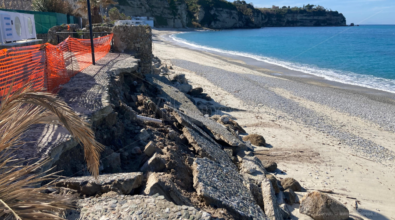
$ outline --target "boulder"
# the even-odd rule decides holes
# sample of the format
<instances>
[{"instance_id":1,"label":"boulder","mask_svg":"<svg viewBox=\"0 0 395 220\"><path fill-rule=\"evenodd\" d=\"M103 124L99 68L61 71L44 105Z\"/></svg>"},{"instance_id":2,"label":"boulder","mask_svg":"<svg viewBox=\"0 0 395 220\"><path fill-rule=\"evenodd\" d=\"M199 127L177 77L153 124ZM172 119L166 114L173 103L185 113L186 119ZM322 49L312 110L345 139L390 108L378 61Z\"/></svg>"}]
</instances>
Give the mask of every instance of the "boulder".
<instances>
[{"instance_id":1,"label":"boulder","mask_svg":"<svg viewBox=\"0 0 395 220\"><path fill-rule=\"evenodd\" d=\"M264 162L264 165L265 169L269 172L275 172L277 168L277 166L276 162L272 161L266 161L268 162Z\"/></svg>"},{"instance_id":2,"label":"boulder","mask_svg":"<svg viewBox=\"0 0 395 220\"><path fill-rule=\"evenodd\" d=\"M179 84L175 86L176 88L180 90L180 91L184 93L188 93L190 90L191 92L192 86L188 84Z\"/></svg>"},{"instance_id":3,"label":"boulder","mask_svg":"<svg viewBox=\"0 0 395 220\"><path fill-rule=\"evenodd\" d=\"M270 220L281 220L283 219L281 210L277 202L277 199L274 191L270 181L269 180L265 178L262 182L261 187L262 191L262 195L264 203L264 209L265 213Z\"/></svg>"},{"instance_id":4,"label":"boulder","mask_svg":"<svg viewBox=\"0 0 395 220\"><path fill-rule=\"evenodd\" d=\"M139 140L144 142L148 140L150 138L150 134L145 130L147 129L143 129L139 132L141 133L138 135Z\"/></svg>"},{"instance_id":5,"label":"boulder","mask_svg":"<svg viewBox=\"0 0 395 220\"><path fill-rule=\"evenodd\" d=\"M148 178L147 180L146 187L144 191L145 194L149 195L153 195L157 194L162 195L169 201L171 201L178 205L191 205L191 203L188 198L184 197L180 191L178 189L173 182L171 178L171 175L162 173L152 173Z\"/></svg>"},{"instance_id":6,"label":"boulder","mask_svg":"<svg viewBox=\"0 0 395 220\"><path fill-rule=\"evenodd\" d=\"M169 75L169 80L173 82L177 82L181 84L187 84L188 82L185 77L185 74L176 73L176 74ZM192 88L191 89L192 91Z\"/></svg>"},{"instance_id":7,"label":"boulder","mask_svg":"<svg viewBox=\"0 0 395 220\"><path fill-rule=\"evenodd\" d=\"M236 169L227 166L223 166L218 163L206 158L196 158L193 163L192 167L193 173L193 186L196 190L197 194L208 204L220 208L225 208L238 219L265 219L265 215L260 207L256 203L250 192L243 183L244 181Z\"/></svg>"},{"instance_id":8,"label":"boulder","mask_svg":"<svg viewBox=\"0 0 395 220\"><path fill-rule=\"evenodd\" d=\"M156 147L155 143L152 141L150 141L145 147L144 152L147 156L151 156L155 153L157 148Z\"/></svg>"},{"instance_id":9,"label":"boulder","mask_svg":"<svg viewBox=\"0 0 395 220\"><path fill-rule=\"evenodd\" d=\"M283 190L289 189L293 189L291 190L296 191L298 192L302 191L302 188L298 181L294 180L296 179L290 178L286 178L281 180L281 186L285 189Z\"/></svg>"},{"instance_id":10,"label":"boulder","mask_svg":"<svg viewBox=\"0 0 395 220\"><path fill-rule=\"evenodd\" d=\"M159 155L160 154L155 153L141 168L140 171L145 172L150 171L155 172L159 172L166 168L166 160Z\"/></svg>"},{"instance_id":11,"label":"boulder","mask_svg":"<svg viewBox=\"0 0 395 220\"><path fill-rule=\"evenodd\" d=\"M230 123L230 119L229 116L225 115L224 115L220 117L219 120L222 124L226 124Z\"/></svg>"},{"instance_id":12,"label":"boulder","mask_svg":"<svg viewBox=\"0 0 395 220\"><path fill-rule=\"evenodd\" d=\"M315 220L345 220L349 218L349 211L344 205L327 195L319 192L315 191L309 193L303 197L299 208L299 212L307 215L311 217Z\"/></svg>"},{"instance_id":13,"label":"boulder","mask_svg":"<svg viewBox=\"0 0 395 220\"><path fill-rule=\"evenodd\" d=\"M265 140L262 135L255 134L251 134L251 135L244 136L243 139L245 141L250 141L251 144L258 146L265 146L266 144Z\"/></svg>"},{"instance_id":14,"label":"boulder","mask_svg":"<svg viewBox=\"0 0 395 220\"><path fill-rule=\"evenodd\" d=\"M246 132L237 122L232 119L230 119L230 124L232 124L233 129L239 133L240 134L246 134Z\"/></svg>"},{"instance_id":15,"label":"boulder","mask_svg":"<svg viewBox=\"0 0 395 220\"><path fill-rule=\"evenodd\" d=\"M83 195L92 196L109 192L114 191L126 195L130 194L133 190L141 186L143 178L143 174L140 172L136 172L134 173L127 173L107 174L103 174L99 176L97 180L91 176L77 177L69 178L61 180L55 184L58 187L64 187L76 190Z\"/></svg>"},{"instance_id":16,"label":"boulder","mask_svg":"<svg viewBox=\"0 0 395 220\"><path fill-rule=\"evenodd\" d=\"M193 88L189 93L190 95L194 96L201 95L199 94L203 93L203 89L200 87L196 87L198 88Z\"/></svg>"}]
</instances>

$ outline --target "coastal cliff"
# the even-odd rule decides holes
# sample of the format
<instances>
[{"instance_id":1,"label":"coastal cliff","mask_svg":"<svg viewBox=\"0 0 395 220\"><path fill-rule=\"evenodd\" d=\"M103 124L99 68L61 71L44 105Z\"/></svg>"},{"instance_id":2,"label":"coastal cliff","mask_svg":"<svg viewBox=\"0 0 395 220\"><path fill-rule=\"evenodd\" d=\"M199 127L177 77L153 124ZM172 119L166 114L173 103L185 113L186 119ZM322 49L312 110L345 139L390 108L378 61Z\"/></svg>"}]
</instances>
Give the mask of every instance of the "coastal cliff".
<instances>
[{"instance_id":1,"label":"coastal cliff","mask_svg":"<svg viewBox=\"0 0 395 220\"><path fill-rule=\"evenodd\" d=\"M261 9L263 14L267 17L267 21L264 26L273 27L300 26L346 26L346 19L342 14L335 11L317 10L305 10L298 8L292 8L294 9L286 8L274 10Z\"/></svg>"},{"instance_id":2,"label":"coastal cliff","mask_svg":"<svg viewBox=\"0 0 395 220\"><path fill-rule=\"evenodd\" d=\"M109 7L116 7L124 14L131 17L142 16L153 17L155 27L177 28L194 27L202 27L216 29L251 28L272 27L301 26L346 26L346 20L342 13L335 11L328 10L321 6L309 4L300 8L287 6L280 7L274 6L271 8L257 8L252 5L240 0L232 2L224 0L115 0L118 4ZM17 4L10 0L5 0L8 4L7 8L12 9L17 9L32 10L31 4L31 0L27 0L22 4ZM75 0L67 0L75 11L78 6Z\"/></svg>"},{"instance_id":3,"label":"coastal cliff","mask_svg":"<svg viewBox=\"0 0 395 220\"><path fill-rule=\"evenodd\" d=\"M203 27L215 29L248 28L274 27L293 26L346 26L346 19L342 14L335 11L327 10L321 6L307 5L302 8L285 6L281 8L277 7L269 8L255 8L252 4L248 4L244 1L237 1L231 2L223 0L118 0L117 8L122 12L129 16L147 16L154 17L156 27L168 27L172 28L191 27Z\"/></svg>"}]
</instances>

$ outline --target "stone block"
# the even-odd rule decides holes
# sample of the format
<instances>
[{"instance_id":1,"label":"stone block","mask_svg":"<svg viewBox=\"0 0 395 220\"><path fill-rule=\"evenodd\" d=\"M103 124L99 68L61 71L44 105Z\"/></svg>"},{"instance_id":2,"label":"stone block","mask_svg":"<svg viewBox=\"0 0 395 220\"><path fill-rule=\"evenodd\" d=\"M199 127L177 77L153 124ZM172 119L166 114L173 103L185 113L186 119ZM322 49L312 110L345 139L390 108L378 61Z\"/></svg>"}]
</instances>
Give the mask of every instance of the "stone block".
<instances>
[{"instance_id":1,"label":"stone block","mask_svg":"<svg viewBox=\"0 0 395 220\"><path fill-rule=\"evenodd\" d=\"M262 191L262 195L264 203L264 209L265 213L270 220L281 220L283 219L281 210L280 209L279 205L278 205L276 196L270 181L269 180L265 178L262 182L261 187Z\"/></svg>"},{"instance_id":2,"label":"stone block","mask_svg":"<svg viewBox=\"0 0 395 220\"><path fill-rule=\"evenodd\" d=\"M76 190L81 194L89 196L106 193L112 191L127 195L131 193L135 189L141 186L143 175L141 172L136 172L132 173L128 173L106 174L101 174L96 181L93 176L76 177L64 179L56 183L56 186L60 187L64 187Z\"/></svg>"},{"instance_id":3,"label":"stone block","mask_svg":"<svg viewBox=\"0 0 395 220\"><path fill-rule=\"evenodd\" d=\"M157 148L156 147L155 143L152 141L151 141L145 146L144 153L148 156L152 156L155 152Z\"/></svg>"},{"instance_id":4,"label":"stone block","mask_svg":"<svg viewBox=\"0 0 395 220\"><path fill-rule=\"evenodd\" d=\"M145 172L150 171L155 172L159 172L166 168L166 160L159 155L160 154L155 153L141 168L140 171Z\"/></svg>"}]
</instances>

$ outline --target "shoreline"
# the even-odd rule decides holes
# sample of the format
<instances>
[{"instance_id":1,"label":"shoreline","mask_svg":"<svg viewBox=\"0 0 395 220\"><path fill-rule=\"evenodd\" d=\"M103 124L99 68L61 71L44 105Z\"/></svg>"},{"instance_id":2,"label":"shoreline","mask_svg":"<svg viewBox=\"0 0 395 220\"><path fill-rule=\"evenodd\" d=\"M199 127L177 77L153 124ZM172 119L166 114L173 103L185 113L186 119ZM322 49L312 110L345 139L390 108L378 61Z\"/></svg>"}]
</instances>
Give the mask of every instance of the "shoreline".
<instances>
[{"instance_id":1,"label":"shoreline","mask_svg":"<svg viewBox=\"0 0 395 220\"><path fill-rule=\"evenodd\" d=\"M324 86L352 92L358 94L364 95L374 100L392 104L395 104L395 90L393 93L388 91L367 87L360 85L347 83L324 78L323 76L319 76L297 70L293 70L285 67L262 60L258 60L254 58L241 55L232 54L218 51L213 51L217 49L213 48L214 50L209 50L204 48L200 48L176 41L169 36L183 32L204 31L211 31L209 30L184 30L164 29L164 31L171 31L171 33L162 34L158 37L172 45L196 51L201 52L207 55L216 55L216 58L221 59L222 56L231 59L236 60L235 64L242 65L246 67L263 73L304 83L316 85L318 84ZM155 29L158 31L162 31L162 29ZM236 62L238 61L242 61L244 63Z\"/></svg>"},{"instance_id":2,"label":"shoreline","mask_svg":"<svg viewBox=\"0 0 395 220\"><path fill-rule=\"evenodd\" d=\"M333 190L331 195L347 206L354 219L394 219L395 213L392 206L395 202L395 193L394 158L384 158L395 153L395 123L394 119L395 105L392 97L383 96L381 92L366 88L355 88L350 90L340 85L334 85L324 80L314 78L271 74L269 67L257 67L244 60L192 49L173 44L159 37L180 31L181 30L154 30L154 55L159 57L164 64L172 66L174 72L185 74L188 81L194 88L200 87L215 100L210 102L198 101L216 108L215 114L232 116L250 134L254 133L263 135L270 147L256 147L256 156L263 161L271 160L277 162L279 171L273 174L279 179L291 176L298 180L308 190ZM292 215L302 220L297 208L293 207Z\"/></svg>"}]
</instances>

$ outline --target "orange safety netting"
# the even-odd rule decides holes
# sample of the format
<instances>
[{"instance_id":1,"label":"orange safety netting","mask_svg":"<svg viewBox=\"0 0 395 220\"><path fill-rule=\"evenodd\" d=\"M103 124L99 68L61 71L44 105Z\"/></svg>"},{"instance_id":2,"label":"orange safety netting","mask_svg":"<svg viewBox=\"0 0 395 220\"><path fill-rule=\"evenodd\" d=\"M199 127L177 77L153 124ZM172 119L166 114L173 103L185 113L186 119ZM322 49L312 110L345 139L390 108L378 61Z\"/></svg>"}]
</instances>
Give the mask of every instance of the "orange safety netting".
<instances>
[{"instance_id":1,"label":"orange safety netting","mask_svg":"<svg viewBox=\"0 0 395 220\"><path fill-rule=\"evenodd\" d=\"M39 90L44 89L50 92L58 92L59 86L66 83L76 74L92 64L91 46L90 39L78 39L70 37L56 46L47 43L42 45L26 46L0 50L0 98L7 94L12 84L12 89L11 93L22 87L28 83L30 83L34 89ZM107 55L110 50L113 34L94 39L95 62Z\"/></svg>"}]
</instances>

